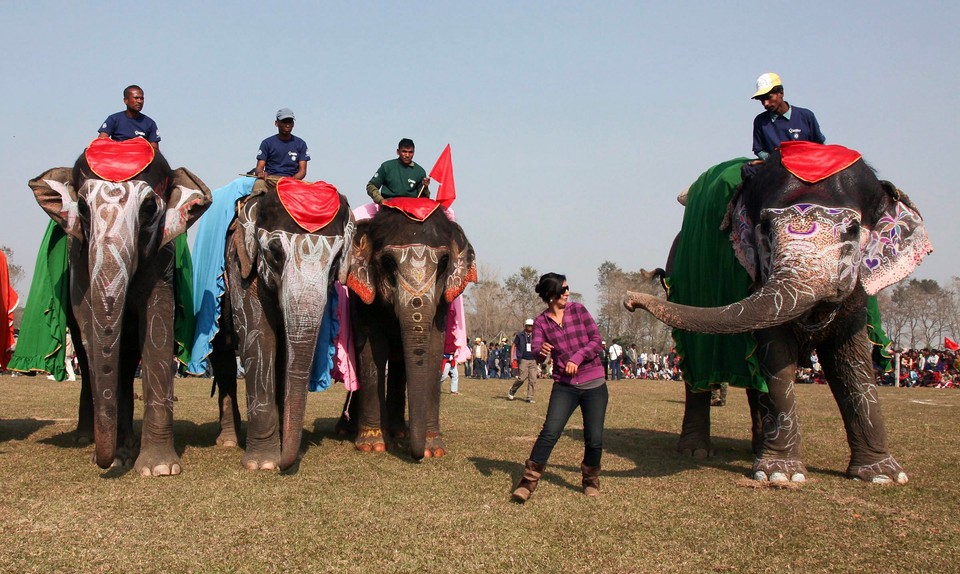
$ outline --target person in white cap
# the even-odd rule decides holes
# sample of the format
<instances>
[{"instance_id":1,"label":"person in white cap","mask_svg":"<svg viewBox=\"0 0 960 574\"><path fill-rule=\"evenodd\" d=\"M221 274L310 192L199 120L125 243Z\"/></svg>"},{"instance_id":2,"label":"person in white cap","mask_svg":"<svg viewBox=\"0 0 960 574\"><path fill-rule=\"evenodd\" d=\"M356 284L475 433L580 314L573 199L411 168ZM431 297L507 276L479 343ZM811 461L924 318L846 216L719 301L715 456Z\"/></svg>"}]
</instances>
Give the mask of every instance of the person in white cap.
<instances>
[{"instance_id":1,"label":"person in white cap","mask_svg":"<svg viewBox=\"0 0 960 574\"><path fill-rule=\"evenodd\" d=\"M275 125L279 133L263 140L258 151L255 175L262 180L269 176L290 177L301 180L305 178L307 170L307 163L310 159L309 152L306 142L292 133L295 121L295 114L288 108L283 108L277 111Z\"/></svg>"},{"instance_id":2,"label":"person in white cap","mask_svg":"<svg viewBox=\"0 0 960 574\"><path fill-rule=\"evenodd\" d=\"M534 403L534 395L538 369L535 353L532 348L532 337L534 326L534 319L526 319L524 329L516 335L513 345L514 349L513 356L517 362L519 369L517 380L513 384L507 394L508 400L514 400L516 393L523 384L527 382L527 395L526 399L528 403Z\"/></svg>"},{"instance_id":3,"label":"person in white cap","mask_svg":"<svg viewBox=\"0 0 960 574\"><path fill-rule=\"evenodd\" d=\"M784 100L783 86L779 75L771 72L763 74L757 79L756 91L751 98L761 102L766 111L755 117L753 132L753 152L763 161L785 141L807 141L823 144L825 140L814 113L808 109L792 106Z\"/></svg>"}]
</instances>

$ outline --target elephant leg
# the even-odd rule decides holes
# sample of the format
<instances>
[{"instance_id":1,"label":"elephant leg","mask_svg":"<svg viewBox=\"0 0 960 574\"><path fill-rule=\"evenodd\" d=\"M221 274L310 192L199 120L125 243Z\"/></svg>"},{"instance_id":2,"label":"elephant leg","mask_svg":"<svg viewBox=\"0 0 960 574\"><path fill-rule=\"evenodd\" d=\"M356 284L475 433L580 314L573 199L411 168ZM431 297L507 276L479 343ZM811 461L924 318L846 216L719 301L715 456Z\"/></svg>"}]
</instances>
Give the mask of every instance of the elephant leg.
<instances>
[{"instance_id":1,"label":"elephant leg","mask_svg":"<svg viewBox=\"0 0 960 574\"><path fill-rule=\"evenodd\" d=\"M865 327L846 338L819 346L817 352L827 380L841 413L851 454L847 475L855 479L884 484L905 484L908 480L907 474L888 450L886 429L880 407L877 389L874 379L871 355L872 347Z\"/></svg>"},{"instance_id":2,"label":"elephant leg","mask_svg":"<svg viewBox=\"0 0 960 574\"><path fill-rule=\"evenodd\" d=\"M378 364L368 344L358 359L360 364L358 375L360 379L360 386L354 397L359 413L357 435L355 441L356 449L362 452L386 452L386 445L382 428L382 421L386 419L386 383L385 378L386 360Z\"/></svg>"},{"instance_id":3,"label":"elephant leg","mask_svg":"<svg viewBox=\"0 0 960 574\"><path fill-rule=\"evenodd\" d=\"M685 384L685 406L681 434L676 449L682 455L695 458L705 458L714 454L710 439L710 418L711 392L692 392L689 386Z\"/></svg>"},{"instance_id":4,"label":"elephant leg","mask_svg":"<svg viewBox=\"0 0 960 574\"><path fill-rule=\"evenodd\" d=\"M755 480L778 482L801 482L805 480L807 471L801 459L801 438L795 391L795 376L798 352L798 347L795 337L789 327L777 326L757 332L758 354L763 374L768 384L768 393L759 393L757 403L762 435L760 450L755 459L751 473Z\"/></svg>"},{"instance_id":5,"label":"elephant leg","mask_svg":"<svg viewBox=\"0 0 960 574\"><path fill-rule=\"evenodd\" d=\"M142 372L143 402L144 413L139 454L133 468L143 476L178 475L181 471L181 462L174 445L173 426L174 396L174 355L175 342L173 330L174 303L171 260L169 267L171 273L153 285L146 300L146 305L141 309L139 334L143 351Z\"/></svg>"},{"instance_id":6,"label":"elephant leg","mask_svg":"<svg viewBox=\"0 0 960 574\"><path fill-rule=\"evenodd\" d=\"M443 456L447 453L440 429L439 402L440 390L441 384L439 378L435 377L433 381L427 381L430 388L427 392L430 403L428 410L428 418L426 424L426 438L425 443L424 458L433 457L438 458Z\"/></svg>"},{"instance_id":7,"label":"elephant leg","mask_svg":"<svg viewBox=\"0 0 960 574\"><path fill-rule=\"evenodd\" d=\"M245 451L240 463L248 470L274 470L279 468L281 452L279 418L276 390L276 381L277 341L274 329L267 325L265 318L256 323L252 321L242 323L251 331L257 331L256 336L243 333L241 337L241 354L244 366L247 398L247 433Z\"/></svg>"},{"instance_id":8,"label":"elephant leg","mask_svg":"<svg viewBox=\"0 0 960 574\"><path fill-rule=\"evenodd\" d=\"M123 326L126 333L131 333L130 337L121 337L121 357L118 364L118 387L117 447L114 464L128 467L132 465L136 456L136 439L133 428L134 404L135 395L133 385L137 368L141 361L141 352L137 342L139 338L135 321L131 321Z\"/></svg>"},{"instance_id":9,"label":"elephant leg","mask_svg":"<svg viewBox=\"0 0 960 574\"><path fill-rule=\"evenodd\" d=\"M72 313L68 313L68 325L71 332L71 336L74 340L74 346L79 367L81 380L78 410L78 421L75 433L75 441L78 446L85 446L93 443L93 419L92 374L89 367L89 363L85 349L83 348L80 328Z\"/></svg>"},{"instance_id":10,"label":"elephant leg","mask_svg":"<svg viewBox=\"0 0 960 574\"><path fill-rule=\"evenodd\" d=\"M752 439L751 443L752 451L755 456L759 456L763 445L763 428L762 417L760 414L759 400L761 393L755 389L747 389L746 392L751 415L751 431Z\"/></svg>"},{"instance_id":11,"label":"elephant leg","mask_svg":"<svg viewBox=\"0 0 960 574\"><path fill-rule=\"evenodd\" d=\"M358 401L356 398L356 392L350 392L345 399L341 413L334 430L337 436L344 437L355 436L358 431Z\"/></svg>"},{"instance_id":12,"label":"elephant leg","mask_svg":"<svg viewBox=\"0 0 960 574\"><path fill-rule=\"evenodd\" d=\"M216 441L216 445L230 448L238 446L239 442L238 436L241 425L239 408L237 396L237 377L236 356L233 349L228 346L223 339L221 330L214 339L212 345L212 351L209 359L213 375L213 382L217 389L218 396L219 432Z\"/></svg>"}]
</instances>

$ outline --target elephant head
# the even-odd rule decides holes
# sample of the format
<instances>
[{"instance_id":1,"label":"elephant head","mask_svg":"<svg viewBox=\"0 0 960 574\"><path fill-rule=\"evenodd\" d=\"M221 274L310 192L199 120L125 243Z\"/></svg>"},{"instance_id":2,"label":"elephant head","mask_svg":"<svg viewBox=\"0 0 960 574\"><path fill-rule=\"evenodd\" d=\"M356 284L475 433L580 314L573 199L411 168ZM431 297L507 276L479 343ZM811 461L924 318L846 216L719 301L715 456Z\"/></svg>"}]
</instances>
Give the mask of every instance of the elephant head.
<instances>
[{"instance_id":1,"label":"elephant head","mask_svg":"<svg viewBox=\"0 0 960 574\"><path fill-rule=\"evenodd\" d=\"M879 180L862 159L857 159L848 167L815 182L803 181L783 166L779 150L770 157L757 175L746 180L729 205L726 224L730 225L732 243L738 259L754 280L753 294L741 301L717 308L696 308L668 303L649 295L628 293L625 303L628 308L644 307L671 327L702 333L740 333L774 326L801 318L819 303L838 304L845 300L860 286L870 295L908 275L932 249L921 216L907 196L889 182Z\"/></svg>"},{"instance_id":2,"label":"elephant head","mask_svg":"<svg viewBox=\"0 0 960 574\"><path fill-rule=\"evenodd\" d=\"M347 200L332 187L320 182L316 184L296 183L309 193L311 187L322 185L330 219L321 227L309 232L294 219L284 206L276 189L251 197L238 208L236 233L227 254L235 253L234 265L239 274L239 283L231 286L236 327L240 336L241 350L248 379L248 413L251 423L246 458L248 467L270 468L273 463L271 455L258 452L257 440L275 434L269 422L261 429L259 410L276 403L282 415L279 469L284 470L296 463L301 439L306 399L314 355L332 281L337 278L345 279L355 224ZM271 330L275 345L261 335L265 330ZM275 367L277 357L283 357L283 364ZM275 376L280 378L279 385L263 382L276 380Z\"/></svg>"},{"instance_id":3,"label":"elephant head","mask_svg":"<svg viewBox=\"0 0 960 574\"><path fill-rule=\"evenodd\" d=\"M398 322L404 362L409 407L411 455L418 460L423 458L428 426L438 425L439 401L439 378L448 306L477 277L475 254L461 227L447 216L444 210L438 208L420 222L395 209L383 208L369 221L361 222L354 240L352 260L347 285L365 304L374 306Z\"/></svg>"},{"instance_id":4,"label":"elephant head","mask_svg":"<svg viewBox=\"0 0 960 574\"><path fill-rule=\"evenodd\" d=\"M164 249L172 250L171 240L186 230L208 207L211 200L210 191L195 175L183 168L172 170L164 158L143 139L125 141L95 140L72 168L52 168L29 182L39 204L71 237L72 299L81 327L83 344L89 358L92 382L95 414L94 431L97 464L106 469L114 460L116 446L119 344L122 317L131 281L140 267ZM104 151L129 161L119 171L99 154ZM172 330L173 314L171 308L169 326Z\"/></svg>"}]
</instances>

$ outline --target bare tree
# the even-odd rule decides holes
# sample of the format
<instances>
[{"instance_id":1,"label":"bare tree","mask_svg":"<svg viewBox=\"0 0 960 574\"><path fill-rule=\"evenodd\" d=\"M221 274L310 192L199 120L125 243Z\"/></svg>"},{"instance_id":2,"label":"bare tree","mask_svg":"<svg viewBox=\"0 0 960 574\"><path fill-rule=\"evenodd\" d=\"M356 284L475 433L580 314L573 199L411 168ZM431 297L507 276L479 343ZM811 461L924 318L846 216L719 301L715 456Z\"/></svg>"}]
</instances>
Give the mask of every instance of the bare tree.
<instances>
[{"instance_id":1,"label":"bare tree","mask_svg":"<svg viewBox=\"0 0 960 574\"><path fill-rule=\"evenodd\" d=\"M0 251L2 251L6 257L7 261L9 280L14 289L19 291L19 283L24 276L24 272L22 267L13 263L14 258L14 254L13 250L5 246L0 246Z\"/></svg>"}]
</instances>

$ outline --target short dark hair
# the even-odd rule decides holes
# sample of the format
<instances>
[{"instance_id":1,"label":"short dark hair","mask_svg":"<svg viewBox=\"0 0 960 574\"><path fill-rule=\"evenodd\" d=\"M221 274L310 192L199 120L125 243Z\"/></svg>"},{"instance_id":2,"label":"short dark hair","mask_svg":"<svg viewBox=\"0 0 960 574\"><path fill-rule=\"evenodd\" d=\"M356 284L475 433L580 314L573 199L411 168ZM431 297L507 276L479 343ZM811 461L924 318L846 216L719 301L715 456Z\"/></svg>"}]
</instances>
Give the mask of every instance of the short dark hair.
<instances>
[{"instance_id":1,"label":"short dark hair","mask_svg":"<svg viewBox=\"0 0 960 574\"><path fill-rule=\"evenodd\" d=\"M129 85L124 89L123 94L123 98L127 98L129 94L132 90L138 90L142 92L143 92L142 88L140 86L136 85Z\"/></svg>"},{"instance_id":2,"label":"short dark hair","mask_svg":"<svg viewBox=\"0 0 960 574\"><path fill-rule=\"evenodd\" d=\"M399 141L398 145L398 149L409 148L415 148L414 141L408 138L404 138Z\"/></svg>"},{"instance_id":3,"label":"short dark hair","mask_svg":"<svg viewBox=\"0 0 960 574\"><path fill-rule=\"evenodd\" d=\"M563 283L566 279L565 275L550 272L541 276L535 289L535 291L545 303L549 303L563 294Z\"/></svg>"},{"instance_id":4,"label":"short dark hair","mask_svg":"<svg viewBox=\"0 0 960 574\"><path fill-rule=\"evenodd\" d=\"M774 86L768 93L774 94L779 93L783 93L783 86L781 85L779 86Z\"/></svg>"}]
</instances>

